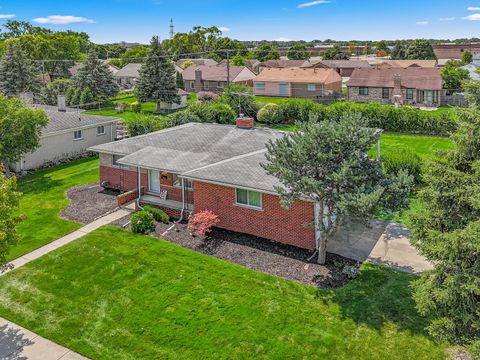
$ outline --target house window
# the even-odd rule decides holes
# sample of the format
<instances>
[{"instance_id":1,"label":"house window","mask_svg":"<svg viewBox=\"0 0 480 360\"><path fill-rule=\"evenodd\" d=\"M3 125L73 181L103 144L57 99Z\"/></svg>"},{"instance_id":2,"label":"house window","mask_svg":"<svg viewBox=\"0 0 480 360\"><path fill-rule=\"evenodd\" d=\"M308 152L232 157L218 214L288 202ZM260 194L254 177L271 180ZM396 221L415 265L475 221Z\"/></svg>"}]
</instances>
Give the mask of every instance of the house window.
<instances>
[{"instance_id":1,"label":"house window","mask_svg":"<svg viewBox=\"0 0 480 360\"><path fill-rule=\"evenodd\" d=\"M191 89L195 89L195 82L191 81L193 82L190 82L190 87Z\"/></svg>"},{"instance_id":2,"label":"house window","mask_svg":"<svg viewBox=\"0 0 480 360\"><path fill-rule=\"evenodd\" d=\"M209 82L208 81L204 81L204 88L205 90L209 89Z\"/></svg>"},{"instance_id":3,"label":"house window","mask_svg":"<svg viewBox=\"0 0 480 360\"><path fill-rule=\"evenodd\" d=\"M76 130L78 131L74 131L74 140L82 140L83 138L82 130Z\"/></svg>"},{"instance_id":4,"label":"house window","mask_svg":"<svg viewBox=\"0 0 480 360\"><path fill-rule=\"evenodd\" d=\"M118 163L118 159L119 160L124 156L118 155L113 155L112 158L112 165L115 166L120 166L122 165Z\"/></svg>"},{"instance_id":5,"label":"house window","mask_svg":"<svg viewBox=\"0 0 480 360\"><path fill-rule=\"evenodd\" d=\"M218 83L217 81L217 88L224 88L224 82L219 81Z\"/></svg>"},{"instance_id":6,"label":"house window","mask_svg":"<svg viewBox=\"0 0 480 360\"><path fill-rule=\"evenodd\" d=\"M307 87L307 91L313 92L316 91L316 84L308 84Z\"/></svg>"},{"instance_id":7,"label":"house window","mask_svg":"<svg viewBox=\"0 0 480 360\"><path fill-rule=\"evenodd\" d=\"M173 186L176 187L181 187L181 179L177 174L173 174ZM184 185L186 189L193 189L193 185L191 180L185 179L184 180Z\"/></svg>"},{"instance_id":8,"label":"house window","mask_svg":"<svg viewBox=\"0 0 480 360\"><path fill-rule=\"evenodd\" d=\"M103 126L98 126L97 129L97 135L104 135L106 134L105 130L105 126L101 125Z\"/></svg>"},{"instance_id":9,"label":"house window","mask_svg":"<svg viewBox=\"0 0 480 360\"><path fill-rule=\"evenodd\" d=\"M255 89L261 91L265 90L265 82L256 82L255 85Z\"/></svg>"},{"instance_id":10,"label":"house window","mask_svg":"<svg viewBox=\"0 0 480 360\"><path fill-rule=\"evenodd\" d=\"M382 98L385 99L389 99L390 95L390 89L388 88L383 88L382 91Z\"/></svg>"},{"instance_id":11,"label":"house window","mask_svg":"<svg viewBox=\"0 0 480 360\"><path fill-rule=\"evenodd\" d=\"M407 89L406 92L406 99L411 100L413 100L414 96L414 89Z\"/></svg>"},{"instance_id":12,"label":"house window","mask_svg":"<svg viewBox=\"0 0 480 360\"><path fill-rule=\"evenodd\" d=\"M369 88L367 87L359 87L359 95L361 95L368 96L369 94Z\"/></svg>"},{"instance_id":13,"label":"house window","mask_svg":"<svg viewBox=\"0 0 480 360\"><path fill-rule=\"evenodd\" d=\"M245 206L253 208L260 209L262 208L262 194L259 192L236 188L236 204L238 205Z\"/></svg>"}]
</instances>

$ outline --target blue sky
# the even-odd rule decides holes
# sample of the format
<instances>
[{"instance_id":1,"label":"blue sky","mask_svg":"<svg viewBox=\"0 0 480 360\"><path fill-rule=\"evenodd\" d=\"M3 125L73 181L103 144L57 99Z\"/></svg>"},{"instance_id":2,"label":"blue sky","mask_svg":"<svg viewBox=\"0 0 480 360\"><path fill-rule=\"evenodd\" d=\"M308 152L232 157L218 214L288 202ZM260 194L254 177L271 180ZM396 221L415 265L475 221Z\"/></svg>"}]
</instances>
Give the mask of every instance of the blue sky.
<instances>
[{"instance_id":1,"label":"blue sky","mask_svg":"<svg viewBox=\"0 0 480 360\"><path fill-rule=\"evenodd\" d=\"M31 0L0 0L0 25L9 18L32 21L55 30L69 29L87 32L93 41L101 43L118 41L147 42L154 33L165 39L168 35L170 18L174 19L177 31L187 31L196 25L208 26L213 25L225 28L225 35L242 40L269 40L284 39L297 40L328 39L348 40L352 39L367 40L410 38L443 38L480 37L480 0L367 0L212 0L79 0L75 1Z\"/></svg>"}]
</instances>

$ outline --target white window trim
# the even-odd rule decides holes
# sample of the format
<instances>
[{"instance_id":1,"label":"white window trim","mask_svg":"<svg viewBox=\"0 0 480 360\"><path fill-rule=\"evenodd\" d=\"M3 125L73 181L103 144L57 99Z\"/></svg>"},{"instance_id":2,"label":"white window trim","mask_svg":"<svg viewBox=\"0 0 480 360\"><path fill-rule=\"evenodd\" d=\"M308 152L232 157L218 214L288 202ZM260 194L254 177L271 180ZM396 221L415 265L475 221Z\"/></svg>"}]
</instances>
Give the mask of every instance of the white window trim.
<instances>
[{"instance_id":1,"label":"white window trim","mask_svg":"<svg viewBox=\"0 0 480 360\"><path fill-rule=\"evenodd\" d=\"M204 81L203 86L204 90L208 90L209 88L209 81Z\"/></svg>"},{"instance_id":2,"label":"white window trim","mask_svg":"<svg viewBox=\"0 0 480 360\"><path fill-rule=\"evenodd\" d=\"M125 156L117 155L112 155L111 162L111 166L115 168L121 168L122 166L122 165L117 163L116 165L114 162L114 157L117 156L118 156L118 159L120 159Z\"/></svg>"},{"instance_id":3,"label":"white window trim","mask_svg":"<svg viewBox=\"0 0 480 360\"><path fill-rule=\"evenodd\" d=\"M195 89L195 82L193 81L190 82L190 87L191 89Z\"/></svg>"},{"instance_id":4,"label":"white window trim","mask_svg":"<svg viewBox=\"0 0 480 360\"><path fill-rule=\"evenodd\" d=\"M97 130L95 131L97 131L96 135L99 136L107 135L106 134L106 129L104 125L99 125L98 127L97 125ZM98 132L99 128L100 128L103 127L103 132L101 133Z\"/></svg>"},{"instance_id":5,"label":"white window trim","mask_svg":"<svg viewBox=\"0 0 480 360\"><path fill-rule=\"evenodd\" d=\"M74 141L79 141L84 140L83 133L83 131L81 130L75 130L73 135L74 139ZM77 138L75 136L77 132L80 132L80 136L81 137Z\"/></svg>"},{"instance_id":6,"label":"white window trim","mask_svg":"<svg viewBox=\"0 0 480 360\"><path fill-rule=\"evenodd\" d=\"M235 206L259 211L263 211L263 193L259 191L255 191L241 188L235 188ZM248 192L256 192L260 194L260 207L250 205L241 203L239 203L237 198L238 192L238 190L244 190Z\"/></svg>"},{"instance_id":7,"label":"white window trim","mask_svg":"<svg viewBox=\"0 0 480 360\"><path fill-rule=\"evenodd\" d=\"M178 174L174 174L173 172L172 177L172 181L174 189L175 188L182 188L181 183L181 179ZM185 184L189 181L192 186L190 187L185 186L185 189L188 190L193 190L193 181L188 179L185 179L184 177L184 184ZM179 178L180 182L180 185L175 185L175 181L174 177L175 175Z\"/></svg>"},{"instance_id":8,"label":"white window trim","mask_svg":"<svg viewBox=\"0 0 480 360\"><path fill-rule=\"evenodd\" d=\"M218 81L217 84L217 88L222 88L223 90L224 86L224 83L222 81Z\"/></svg>"},{"instance_id":9,"label":"white window trim","mask_svg":"<svg viewBox=\"0 0 480 360\"><path fill-rule=\"evenodd\" d=\"M313 92L317 91L316 84L307 84L307 91L312 92ZM313 90L309 88L312 87L313 87Z\"/></svg>"},{"instance_id":10,"label":"white window trim","mask_svg":"<svg viewBox=\"0 0 480 360\"><path fill-rule=\"evenodd\" d=\"M265 90L266 84L265 82L256 82L255 85L255 89L260 91L264 91ZM258 86L261 85L261 87Z\"/></svg>"}]
</instances>

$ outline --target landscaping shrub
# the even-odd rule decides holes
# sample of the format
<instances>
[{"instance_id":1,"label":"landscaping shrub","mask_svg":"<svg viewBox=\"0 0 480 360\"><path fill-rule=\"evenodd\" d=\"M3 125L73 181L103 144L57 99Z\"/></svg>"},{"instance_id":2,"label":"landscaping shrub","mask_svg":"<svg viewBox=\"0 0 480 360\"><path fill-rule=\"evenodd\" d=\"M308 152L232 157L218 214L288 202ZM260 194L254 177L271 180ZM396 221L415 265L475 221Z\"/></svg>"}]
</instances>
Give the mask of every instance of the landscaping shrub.
<instances>
[{"instance_id":1,"label":"landscaping shrub","mask_svg":"<svg viewBox=\"0 0 480 360\"><path fill-rule=\"evenodd\" d=\"M231 124L235 123L236 115L234 110L228 105L224 103L217 102L209 103L205 103L197 102L189 105L188 111L194 114L200 118L200 121L206 123Z\"/></svg>"},{"instance_id":2,"label":"landscaping shrub","mask_svg":"<svg viewBox=\"0 0 480 360\"><path fill-rule=\"evenodd\" d=\"M219 98L219 95L213 92L203 91L202 91L198 93L198 100L202 102L207 102L215 100Z\"/></svg>"},{"instance_id":3,"label":"landscaping shrub","mask_svg":"<svg viewBox=\"0 0 480 360\"><path fill-rule=\"evenodd\" d=\"M232 83L227 87L225 88L220 98L220 101L230 106L234 110L236 114L243 114L249 117L255 118L259 109L253 97L253 90L251 87L241 84L236 83Z\"/></svg>"},{"instance_id":4,"label":"landscaping shrub","mask_svg":"<svg viewBox=\"0 0 480 360\"><path fill-rule=\"evenodd\" d=\"M257 114L257 120L260 122L269 124L273 124L278 123L280 118L278 115L279 106L277 104L273 103L268 103L260 109Z\"/></svg>"},{"instance_id":5,"label":"landscaping shrub","mask_svg":"<svg viewBox=\"0 0 480 360\"><path fill-rule=\"evenodd\" d=\"M166 117L149 115L140 114L132 118L124 119L124 124L126 125L129 136L132 137L150 133L168 127L168 121Z\"/></svg>"},{"instance_id":6,"label":"landscaping shrub","mask_svg":"<svg viewBox=\"0 0 480 360\"><path fill-rule=\"evenodd\" d=\"M167 120L170 126L176 126L192 122L201 122L201 119L194 113L188 109L186 110L181 111L174 113L173 113L167 116Z\"/></svg>"},{"instance_id":7,"label":"landscaping shrub","mask_svg":"<svg viewBox=\"0 0 480 360\"><path fill-rule=\"evenodd\" d=\"M212 227L218 224L220 220L216 214L209 210L204 210L204 211L194 214L190 219L188 224L188 228L191 234L195 236L203 237L209 232L211 231Z\"/></svg>"},{"instance_id":8,"label":"landscaping shrub","mask_svg":"<svg viewBox=\"0 0 480 360\"><path fill-rule=\"evenodd\" d=\"M137 101L130 104L130 111L137 113L140 113L142 109L141 103Z\"/></svg>"},{"instance_id":9,"label":"landscaping shrub","mask_svg":"<svg viewBox=\"0 0 480 360\"><path fill-rule=\"evenodd\" d=\"M409 149L407 147L401 151L391 152L385 153L382 157L382 163L385 170L388 174L393 174L398 175L401 170L406 170L408 174L413 176L417 184L422 181L422 160L416 153Z\"/></svg>"},{"instance_id":10,"label":"landscaping shrub","mask_svg":"<svg viewBox=\"0 0 480 360\"><path fill-rule=\"evenodd\" d=\"M310 112L314 111L318 111L322 106L314 101L306 99L288 99L278 104L278 112L279 122L284 124L293 123L297 121L307 121L309 117Z\"/></svg>"},{"instance_id":11,"label":"landscaping shrub","mask_svg":"<svg viewBox=\"0 0 480 360\"><path fill-rule=\"evenodd\" d=\"M154 225L154 218L152 214L150 212L146 211L139 211L132 215L130 222L131 220L131 227L133 232L135 233L139 233L143 234L147 232L149 230L153 229Z\"/></svg>"},{"instance_id":12,"label":"landscaping shrub","mask_svg":"<svg viewBox=\"0 0 480 360\"><path fill-rule=\"evenodd\" d=\"M144 210L150 213L157 222L161 222L167 224L169 223L170 219L169 215L161 209L150 206L146 205L148 206L144 206Z\"/></svg>"}]
</instances>

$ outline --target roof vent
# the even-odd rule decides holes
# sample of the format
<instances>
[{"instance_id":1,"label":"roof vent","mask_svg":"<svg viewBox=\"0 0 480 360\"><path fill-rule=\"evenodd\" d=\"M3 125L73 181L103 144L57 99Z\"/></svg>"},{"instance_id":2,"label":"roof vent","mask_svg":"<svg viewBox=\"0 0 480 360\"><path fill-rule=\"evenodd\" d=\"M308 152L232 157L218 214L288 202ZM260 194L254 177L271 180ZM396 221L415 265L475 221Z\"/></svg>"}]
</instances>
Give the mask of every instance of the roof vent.
<instances>
[{"instance_id":1,"label":"roof vent","mask_svg":"<svg viewBox=\"0 0 480 360\"><path fill-rule=\"evenodd\" d=\"M236 121L236 124L237 128L244 129L252 129L254 126L254 119L252 118L241 116L239 116Z\"/></svg>"}]
</instances>

